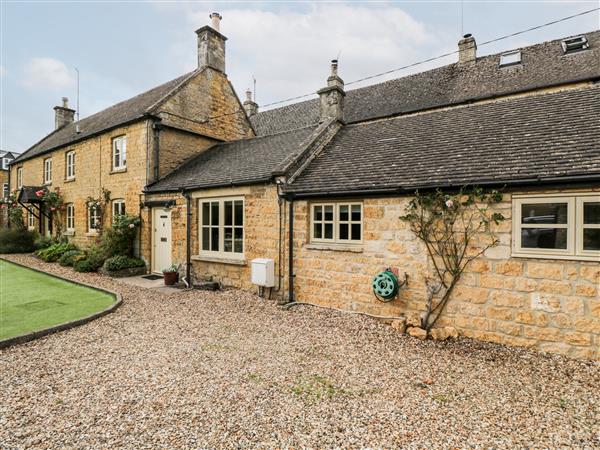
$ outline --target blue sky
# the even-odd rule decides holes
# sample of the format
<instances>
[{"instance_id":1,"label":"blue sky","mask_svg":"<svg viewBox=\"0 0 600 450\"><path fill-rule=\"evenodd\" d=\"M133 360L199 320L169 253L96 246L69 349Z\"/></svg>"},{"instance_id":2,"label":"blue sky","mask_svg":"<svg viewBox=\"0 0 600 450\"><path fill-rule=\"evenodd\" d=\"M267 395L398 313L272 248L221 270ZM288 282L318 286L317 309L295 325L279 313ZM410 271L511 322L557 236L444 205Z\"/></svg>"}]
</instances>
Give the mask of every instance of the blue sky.
<instances>
[{"instance_id":1,"label":"blue sky","mask_svg":"<svg viewBox=\"0 0 600 450\"><path fill-rule=\"evenodd\" d=\"M76 66L81 73L80 113L84 117L194 69L196 65L196 38L194 30L209 23L208 14L216 10L223 15L221 30L227 37L227 72L240 96L257 78L257 102L263 104L315 91L324 85L330 60L339 55L341 76L347 82L454 50L461 35L461 3L456 1L436 2L142 2L24 1L12 2L1 0L0 81L1 85L0 148L22 152L53 129L53 109L63 95L69 97L74 107L76 96ZM572 1L463 2L463 31L471 33L481 42L599 6L600 0ZM486 54L600 28L600 16L597 12L480 48L478 54ZM416 71L453 62L456 55L412 70ZM402 71L386 78L401 76L410 72ZM387 79L380 78L367 82L371 84Z\"/></svg>"}]
</instances>

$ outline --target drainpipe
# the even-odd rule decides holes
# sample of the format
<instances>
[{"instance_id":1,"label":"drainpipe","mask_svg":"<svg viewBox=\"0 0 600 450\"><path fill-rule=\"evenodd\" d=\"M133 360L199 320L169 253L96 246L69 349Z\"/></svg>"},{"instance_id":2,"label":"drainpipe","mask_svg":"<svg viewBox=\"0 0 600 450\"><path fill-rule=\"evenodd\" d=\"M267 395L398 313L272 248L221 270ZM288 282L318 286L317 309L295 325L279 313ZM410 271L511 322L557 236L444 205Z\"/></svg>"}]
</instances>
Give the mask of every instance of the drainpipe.
<instances>
[{"instance_id":1,"label":"drainpipe","mask_svg":"<svg viewBox=\"0 0 600 450\"><path fill-rule=\"evenodd\" d=\"M293 259L294 255L293 248L293 243L294 209L294 204L293 197L290 196L289 201L289 262L289 267L288 269L289 273L288 298L288 302L294 302L294 268Z\"/></svg>"},{"instance_id":2,"label":"drainpipe","mask_svg":"<svg viewBox=\"0 0 600 450\"><path fill-rule=\"evenodd\" d=\"M191 229L192 207L192 200L190 194L187 192L183 192L183 194L186 199L186 281L187 287L193 286L191 278Z\"/></svg>"}]
</instances>

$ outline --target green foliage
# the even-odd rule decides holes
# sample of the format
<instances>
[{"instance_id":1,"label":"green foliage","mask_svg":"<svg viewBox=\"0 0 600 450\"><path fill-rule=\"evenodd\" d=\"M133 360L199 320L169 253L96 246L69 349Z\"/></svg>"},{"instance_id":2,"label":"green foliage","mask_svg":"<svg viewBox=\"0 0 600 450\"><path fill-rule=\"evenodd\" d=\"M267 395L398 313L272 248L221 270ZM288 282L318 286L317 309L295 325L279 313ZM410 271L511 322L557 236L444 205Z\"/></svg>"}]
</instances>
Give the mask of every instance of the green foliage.
<instances>
[{"instance_id":1,"label":"green foliage","mask_svg":"<svg viewBox=\"0 0 600 450\"><path fill-rule=\"evenodd\" d=\"M4 229L0 231L0 253L29 253L35 251L34 243L35 237L35 233L21 229Z\"/></svg>"},{"instance_id":2,"label":"green foliage","mask_svg":"<svg viewBox=\"0 0 600 450\"><path fill-rule=\"evenodd\" d=\"M491 229L491 225L499 223L505 219L501 213L489 211L494 204L502 201L502 193L496 190L487 191L479 187L470 188L464 187L454 194L449 194L439 190L424 195L417 191L407 207L406 212L400 219L408 223L410 229L425 245L434 269L434 279L426 278L428 293L427 309L422 318L422 328L430 330L442 313L454 288L468 264L481 255L489 248L498 245L498 241Z\"/></svg>"},{"instance_id":3,"label":"green foliage","mask_svg":"<svg viewBox=\"0 0 600 450\"><path fill-rule=\"evenodd\" d=\"M130 268L145 267L145 262L138 258L134 258L123 255L118 255L107 259L104 263L103 268L108 271L117 271Z\"/></svg>"},{"instance_id":4,"label":"green foliage","mask_svg":"<svg viewBox=\"0 0 600 450\"><path fill-rule=\"evenodd\" d=\"M108 256L113 256L118 255L133 256L133 246L137 232L141 222L139 216L126 214L124 215L117 215L114 217L112 227L106 230L102 238L102 244Z\"/></svg>"},{"instance_id":5,"label":"green foliage","mask_svg":"<svg viewBox=\"0 0 600 450\"><path fill-rule=\"evenodd\" d=\"M62 266L73 266L76 261L85 257L85 253L78 250L69 250L64 253L58 260L59 264Z\"/></svg>"},{"instance_id":6,"label":"green foliage","mask_svg":"<svg viewBox=\"0 0 600 450\"><path fill-rule=\"evenodd\" d=\"M37 235L34 244L36 250L40 250L48 247L52 245L57 242L51 237L42 235Z\"/></svg>"},{"instance_id":7,"label":"green foliage","mask_svg":"<svg viewBox=\"0 0 600 450\"><path fill-rule=\"evenodd\" d=\"M106 259L106 255L104 249L100 247L96 246L92 246L84 252L85 256L81 259L75 262L73 266L75 271L80 272L94 272L98 270L103 264Z\"/></svg>"},{"instance_id":8,"label":"green foliage","mask_svg":"<svg viewBox=\"0 0 600 450\"><path fill-rule=\"evenodd\" d=\"M172 264L171 266L162 270L163 273L173 273L178 272L179 268L179 265L175 264Z\"/></svg>"},{"instance_id":9,"label":"green foliage","mask_svg":"<svg viewBox=\"0 0 600 450\"><path fill-rule=\"evenodd\" d=\"M54 262L58 260L65 252L78 249L75 245L68 243L56 243L46 248L36 251L36 255L46 262Z\"/></svg>"},{"instance_id":10,"label":"green foliage","mask_svg":"<svg viewBox=\"0 0 600 450\"><path fill-rule=\"evenodd\" d=\"M16 190L11 193L5 198L0 199L0 209L7 209L9 222L10 222L10 228L17 230L26 230L26 228L23 216L23 210L22 206L18 204L18 190Z\"/></svg>"}]
</instances>

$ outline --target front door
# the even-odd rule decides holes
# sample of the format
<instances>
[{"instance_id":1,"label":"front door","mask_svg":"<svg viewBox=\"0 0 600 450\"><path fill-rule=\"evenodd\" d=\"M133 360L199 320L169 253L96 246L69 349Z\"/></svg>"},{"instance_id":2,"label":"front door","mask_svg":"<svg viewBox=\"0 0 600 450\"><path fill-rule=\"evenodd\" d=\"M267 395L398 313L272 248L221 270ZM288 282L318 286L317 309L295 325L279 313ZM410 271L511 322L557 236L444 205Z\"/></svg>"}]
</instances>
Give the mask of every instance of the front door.
<instances>
[{"instance_id":1,"label":"front door","mask_svg":"<svg viewBox=\"0 0 600 450\"><path fill-rule=\"evenodd\" d=\"M171 252L171 211L160 208L153 208L153 256L152 271L156 273L161 273L163 269L167 268L172 265Z\"/></svg>"}]
</instances>

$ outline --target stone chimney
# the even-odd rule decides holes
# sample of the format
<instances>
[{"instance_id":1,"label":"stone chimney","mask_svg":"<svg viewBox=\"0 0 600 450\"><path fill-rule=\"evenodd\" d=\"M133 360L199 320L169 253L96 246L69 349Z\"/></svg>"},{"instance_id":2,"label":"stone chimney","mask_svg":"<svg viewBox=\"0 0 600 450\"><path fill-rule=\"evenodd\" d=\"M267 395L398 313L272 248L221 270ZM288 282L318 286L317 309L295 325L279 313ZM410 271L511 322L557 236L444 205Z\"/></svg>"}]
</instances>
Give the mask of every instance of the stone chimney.
<instances>
[{"instance_id":1,"label":"stone chimney","mask_svg":"<svg viewBox=\"0 0 600 450\"><path fill-rule=\"evenodd\" d=\"M258 113L258 104L252 100L252 93L250 89L246 89L246 99L243 103L243 106L248 116L250 117Z\"/></svg>"},{"instance_id":2,"label":"stone chimney","mask_svg":"<svg viewBox=\"0 0 600 450\"><path fill-rule=\"evenodd\" d=\"M74 122L75 110L69 108L68 101L68 97L62 97L62 106L54 106L55 116L55 130L56 130Z\"/></svg>"},{"instance_id":3,"label":"stone chimney","mask_svg":"<svg viewBox=\"0 0 600 450\"><path fill-rule=\"evenodd\" d=\"M459 63L463 63L472 62L476 61L476 53L477 47L475 39L471 34L465 34L458 44L459 50Z\"/></svg>"},{"instance_id":4,"label":"stone chimney","mask_svg":"<svg viewBox=\"0 0 600 450\"><path fill-rule=\"evenodd\" d=\"M328 119L333 118L340 120L343 120L343 112L345 92L344 89L344 82L338 75L338 60L332 60L331 65L331 74L327 80L327 87L320 89L317 93L320 98L320 121L322 122Z\"/></svg>"},{"instance_id":5,"label":"stone chimney","mask_svg":"<svg viewBox=\"0 0 600 450\"><path fill-rule=\"evenodd\" d=\"M202 27L196 31L198 39L198 68L210 67L221 72L225 73L225 41L228 39L220 33L220 22L222 18L220 14L212 12L209 16L211 20L211 25Z\"/></svg>"}]
</instances>

